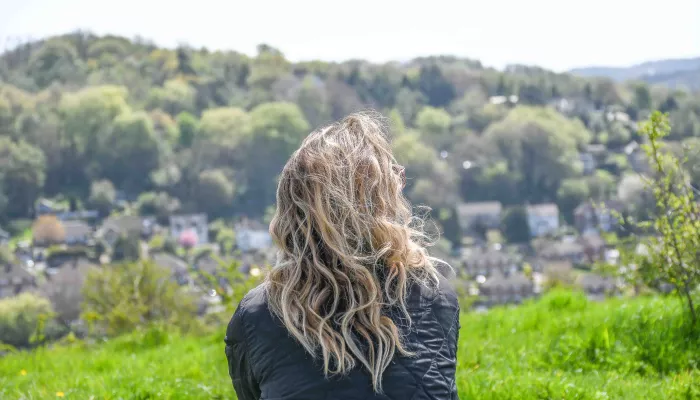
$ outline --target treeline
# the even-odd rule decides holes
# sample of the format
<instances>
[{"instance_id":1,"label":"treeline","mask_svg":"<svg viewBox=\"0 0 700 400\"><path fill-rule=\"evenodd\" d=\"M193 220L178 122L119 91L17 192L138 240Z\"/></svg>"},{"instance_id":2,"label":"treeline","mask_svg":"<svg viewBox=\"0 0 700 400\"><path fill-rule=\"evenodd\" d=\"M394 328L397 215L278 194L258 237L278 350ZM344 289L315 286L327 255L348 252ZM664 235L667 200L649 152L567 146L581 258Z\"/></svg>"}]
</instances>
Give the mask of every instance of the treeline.
<instances>
[{"instance_id":1,"label":"treeline","mask_svg":"<svg viewBox=\"0 0 700 400\"><path fill-rule=\"evenodd\" d=\"M406 191L414 202L430 205L450 237L455 203L462 201L498 200L507 205L556 201L568 219L575 205L588 198L605 199L622 195L630 206L644 197L620 149L637 138L635 120L645 118L652 109L669 112L673 130L669 138L681 150L700 146L700 96L639 83L620 85L604 79L584 79L527 66L512 66L503 71L486 68L477 61L447 57L418 58L407 63L372 64L361 61L330 63L318 61L290 63L279 50L262 44L255 56L193 48L164 49L147 42L76 33L22 45L0 56L0 215L3 221L31 217L35 201L41 196L63 200L73 209L96 208L106 213L119 199L135 203L142 213L165 215L175 212L202 211L215 218L239 215L264 218L274 203L275 180L285 160L312 128L369 106L386 113L396 136L395 149L410 178ZM591 144L601 144L611 152L595 171L585 175L577 154ZM700 165L700 155L690 152L689 166ZM700 182L700 168L689 168L694 182Z\"/></svg>"}]
</instances>

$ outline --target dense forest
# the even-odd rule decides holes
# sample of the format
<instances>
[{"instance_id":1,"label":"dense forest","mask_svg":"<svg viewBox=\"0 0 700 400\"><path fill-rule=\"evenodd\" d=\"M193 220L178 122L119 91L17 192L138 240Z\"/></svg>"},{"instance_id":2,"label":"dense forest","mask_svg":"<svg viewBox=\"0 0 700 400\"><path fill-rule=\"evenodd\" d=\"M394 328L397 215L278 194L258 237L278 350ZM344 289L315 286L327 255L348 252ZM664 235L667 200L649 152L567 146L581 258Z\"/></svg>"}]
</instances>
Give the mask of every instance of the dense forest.
<instances>
[{"instance_id":1,"label":"dense forest","mask_svg":"<svg viewBox=\"0 0 700 400\"><path fill-rule=\"evenodd\" d=\"M700 95L636 82L616 83L609 79L583 78L527 66L511 66L502 71L485 67L478 61L444 56L415 59L406 63L373 64L358 60L336 63L317 61L291 63L280 50L261 44L256 55L183 47L168 49L143 41L78 32L18 46L0 56L0 223L11 225L14 220L32 218L35 201L42 197L64 202L75 210L89 208L107 212L116 202L127 201L143 214L156 215L194 211L206 212L212 219L242 216L265 219L274 203L275 180L287 158L310 130L357 110L373 108L382 112L393 130L396 155L407 168L407 193L413 202L429 205L449 238L455 229L454 207L458 202L496 200L511 208L528 203L556 202L568 220L574 207L587 199L620 198L634 212L641 212L644 188L624 152L637 137L635 123L656 108L671 115L673 149L687 153L692 179L700 184L700 142ZM596 150L598 162L594 171L585 171L579 154Z\"/></svg>"}]
</instances>

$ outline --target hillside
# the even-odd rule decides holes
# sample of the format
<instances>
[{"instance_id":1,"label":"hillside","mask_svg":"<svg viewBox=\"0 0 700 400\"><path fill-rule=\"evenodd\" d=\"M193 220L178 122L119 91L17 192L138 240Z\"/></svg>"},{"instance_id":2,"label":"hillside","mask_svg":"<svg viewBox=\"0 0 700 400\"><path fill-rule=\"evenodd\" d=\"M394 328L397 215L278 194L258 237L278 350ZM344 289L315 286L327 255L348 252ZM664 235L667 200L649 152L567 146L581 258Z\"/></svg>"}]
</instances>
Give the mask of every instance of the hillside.
<instances>
[{"instance_id":1,"label":"hillside","mask_svg":"<svg viewBox=\"0 0 700 400\"><path fill-rule=\"evenodd\" d=\"M504 72L485 67L477 61L445 56L418 58L405 63L374 64L357 60L337 64L320 61L291 63L280 49L261 44L256 55L182 47L175 49L159 48L148 41L73 33L24 45L0 55L0 152L7 161L0 164L0 224L14 234L23 232L38 200L46 198L75 210L98 210L104 216L120 203L136 213L156 215L164 221L173 213L205 212L211 220L244 216L262 220L273 207L276 176L290 154L309 130L361 109L376 108L387 116L395 137L395 153L411 178L405 190L411 201L431 206L450 240L457 241L454 208L459 202L498 201L509 207L554 201L570 223L576 206L591 196L604 200L614 197L623 176L636 170L622 149L636 138L636 122L652 108L670 112L673 141L689 140L700 133L700 98L635 84L618 84L606 79L588 79L526 66L509 66ZM578 157L589 145L604 147L593 170L583 172ZM542 134L547 145L530 148L529 143ZM526 128L530 126L542 127L537 133Z\"/></svg>"},{"instance_id":2,"label":"hillside","mask_svg":"<svg viewBox=\"0 0 700 400\"><path fill-rule=\"evenodd\" d=\"M632 300L610 300L604 303L589 303L583 295L555 292L535 303L512 309L495 309L486 314L463 314L461 322L458 379L459 396L464 400L541 399L690 399L700 397L700 379L697 357L700 341L687 339L678 299L643 298ZM0 398L7 400L34 398L52 398L59 394L69 399L106 398L140 399L151 398L190 399L231 398L233 394L223 352L222 333L206 337L185 337L155 329L96 344L78 343L0 358Z\"/></svg>"},{"instance_id":3,"label":"hillside","mask_svg":"<svg viewBox=\"0 0 700 400\"><path fill-rule=\"evenodd\" d=\"M576 68L569 71L572 74L584 77L604 77L612 79L619 82L629 80L642 80L651 83L665 85L671 87L686 87L690 89L697 89L700 84L700 79L698 74L700 70L700 57L695 58L681 59L671 59L645 62L627 67L614 67L596 66Z\"/></svg>"}]
</instances>

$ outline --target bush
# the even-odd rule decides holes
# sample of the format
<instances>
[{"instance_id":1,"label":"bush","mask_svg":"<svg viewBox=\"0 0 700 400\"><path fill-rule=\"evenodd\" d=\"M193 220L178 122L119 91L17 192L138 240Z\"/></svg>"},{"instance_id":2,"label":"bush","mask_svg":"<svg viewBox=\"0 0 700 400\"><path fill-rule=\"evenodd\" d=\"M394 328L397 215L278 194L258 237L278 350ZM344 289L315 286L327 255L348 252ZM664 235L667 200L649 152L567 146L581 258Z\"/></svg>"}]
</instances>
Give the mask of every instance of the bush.
<instances>
[{"instance_id":1,"label":"bush","mask_svg":"<svg viewBox=\"0 0 700 400\"><path fill-rule=\"evenodd\" d=\"M15 347L29 347L32 343L41 339L45 331L46 321L50 319L53 315L53 311L50 303L47 299L28 293L23 293L18 296L0 300L0 341Z\"/></svg>"},{"instance_id":2,"label":"bush","mask_svg":"<svg viewBox=\"0 0 700 400\"><path fill-rule=\"evenodd\" d=\"M134 263L119 264L91 271L87 276L84 288L83 318L94 328L109 335L116 335L132 331L139 326L149 326L154 323L161 322L185 330L192 328L196 309L194 299L182 292L179 286L171 278L169 271L148 260Z\"/></svg>"}]
</instances>

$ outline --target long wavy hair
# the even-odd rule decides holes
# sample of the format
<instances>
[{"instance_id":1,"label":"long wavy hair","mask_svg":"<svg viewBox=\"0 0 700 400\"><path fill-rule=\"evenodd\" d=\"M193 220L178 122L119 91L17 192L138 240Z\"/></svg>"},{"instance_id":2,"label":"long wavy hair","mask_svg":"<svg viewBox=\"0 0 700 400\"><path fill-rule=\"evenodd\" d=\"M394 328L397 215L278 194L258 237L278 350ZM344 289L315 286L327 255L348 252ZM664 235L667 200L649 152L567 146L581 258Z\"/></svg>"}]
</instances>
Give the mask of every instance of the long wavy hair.
<instances>
[{"instance_id":1,"label":"long wavy hair","mask_svg":"<svg viewBox=\"0 0 700 400\"><path fill-rule=\"evenodd\" d=\"M410 325L410 318L406 305L406 297L411 283L430 285L437 283L437 272L433 259L427 254L428 237L424 232L422 219L413 215L411 205L401 192L406 180L391 151L388 132L384 119L373 113L355 113L340 121L311 133L291 157L282 172L277 192L277 207L270 226L272 238L280 250L277 263L266 279L270 310L279 317L293 337L315 358L322 356L324 374L344 374L360 363L371 375L374 391L382 391L382 376L396 352L406 356L413 355L402 341L402 336L396 324L387 314L390 309L397 309Z\"/></svg>"}]
</instances>

